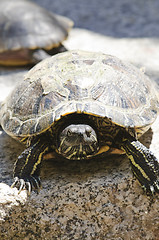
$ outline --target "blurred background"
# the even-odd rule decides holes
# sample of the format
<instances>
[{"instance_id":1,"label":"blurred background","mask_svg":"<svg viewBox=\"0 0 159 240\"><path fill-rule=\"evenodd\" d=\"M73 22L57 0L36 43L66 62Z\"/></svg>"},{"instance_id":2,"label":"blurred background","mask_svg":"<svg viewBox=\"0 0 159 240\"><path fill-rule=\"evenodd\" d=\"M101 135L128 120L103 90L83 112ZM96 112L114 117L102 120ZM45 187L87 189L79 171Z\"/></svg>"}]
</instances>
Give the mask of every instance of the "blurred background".
<instances>
[{"instance_id":1,"label":"blurred background","mask_svg":"<svg viewBox=\"0 0 159 240\"><path fill-rule=\"evenodd\" d=\"M51 11L55 12L59 14L64 15L72 19L75 23L75 27L88 29L88 30L108 36L120 38L124 37L128 38L149 37L159 37L159 0L119 0L115 1L109 0L49 0L41 1L43 0L32 0L35 2Z\"/></svg>"}]
</instances>

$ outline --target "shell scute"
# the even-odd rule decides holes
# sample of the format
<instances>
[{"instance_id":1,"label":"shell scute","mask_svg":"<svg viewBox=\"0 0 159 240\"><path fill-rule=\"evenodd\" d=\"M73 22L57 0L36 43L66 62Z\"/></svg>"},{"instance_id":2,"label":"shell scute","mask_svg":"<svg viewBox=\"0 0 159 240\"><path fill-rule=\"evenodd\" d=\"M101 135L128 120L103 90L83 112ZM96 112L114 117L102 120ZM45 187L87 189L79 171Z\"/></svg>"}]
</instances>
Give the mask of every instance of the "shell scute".
<instances>
[{"instance_id":1,"label":"shell scute","mask_svg":"<svg viewBox=\"0 0 159 240\"><path fill-rule=\"evenodd\" d=\"M158 88L152 81L137 68L114 57L106 54L81 51L69 51L64 53L58 54L41 62L29 71L23 81L13 92L2 106L1 114L3 127L10 135L14 135L18 132L10 125L14 125L20 128L19 135L29 135L38 134L49 128L52 124L63 116L72 113L84 113L101 117L106 117L112 120L116 124L125 127L143 128L153 123L157 116L159 107L158 94Z\"/></svg>"}]
</instances>

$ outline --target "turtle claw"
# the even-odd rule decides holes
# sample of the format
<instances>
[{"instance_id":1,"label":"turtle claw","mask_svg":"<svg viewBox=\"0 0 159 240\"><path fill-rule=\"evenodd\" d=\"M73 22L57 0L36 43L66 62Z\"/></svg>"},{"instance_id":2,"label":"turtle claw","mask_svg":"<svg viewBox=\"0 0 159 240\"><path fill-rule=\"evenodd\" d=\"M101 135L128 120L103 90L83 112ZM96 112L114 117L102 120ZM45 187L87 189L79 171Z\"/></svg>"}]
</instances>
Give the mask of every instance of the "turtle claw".
<instances>
[{"instance_id":1,"label":"turtle claw","mask_svg":"<svg viewBox=\"0 0 159 240\"><path fill-rule=\"evenodd\" d=\"M29 177L24 179L22 178L15 177L14 180L13 185L12 183L11 188L16 187L17 187L19 191L18 192L19 195L22 190L27 190L28 195L30 195L32 191L33 190L38 193L39 193L39 191L41 187L41 185L40 178L36 176L29 176Z\"/></svg>"},{"instance_id":2,"label":"turtle claw","mask_svg":"<svg viewBox=\"0 0 159 240\"><path fill-rule=\"evenodd\" d=\"M18 194L19 193L24 189L25 189L25 183L24 179L19 179L20 186L19 190Z\"/></svg>"},{"instance_id":3,"label":"turtle claw","mask_svg":"<svg viewBox=\"0 0 159 240\"><path fill-rule=\"evenodd\" d=\"M159 182L157 181L156 180L153 184L153 185L150 186L150 190L152 194L157 193L155 192L159 193Z\"/></svg>"},{"instance_id":4,"label":"turtle claw","mask_svg":"<svg viewBox=\"0 0 159 240\"><path fill-rule=\"evenodd\" d=\"M146 194L154 196L152 195L155 195L155 193L159 193L159 182L158 181L154 181L156 182L153 182L153 184L147 185L149 184L145 185L142 186L144 190L146 193Z\"/></svg>"},{"instance_id":5,"label":"turtle claw","mask_svg":"<svg viewBox=\"0 0 159 240\"><path fill-rule=\"evenodd\" d=\"M13 185L12 183L11 188L14 188L17 184L19 182L19 178L17 177L15 177L14 180Z\"/></svg>"}]
</instances>

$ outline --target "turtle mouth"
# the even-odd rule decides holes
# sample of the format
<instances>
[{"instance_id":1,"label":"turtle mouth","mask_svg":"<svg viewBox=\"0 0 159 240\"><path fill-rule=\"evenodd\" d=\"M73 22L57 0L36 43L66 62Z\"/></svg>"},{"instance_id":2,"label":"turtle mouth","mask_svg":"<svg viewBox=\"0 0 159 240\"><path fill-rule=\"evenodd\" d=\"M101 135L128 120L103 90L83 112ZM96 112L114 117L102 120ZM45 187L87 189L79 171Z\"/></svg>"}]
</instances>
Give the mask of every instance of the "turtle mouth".
<instances>
[{"instance_id":1,"label":"turtle mouth","mask_svg":"<svg viewBox=\"0 0 159 240\"><path fill-rule=\"evenodd\" d=\"M60 146L57 150L59 154L60 154L64 157L71 160L82 160L90 158L96 154L98 152L99 148L96 142L90 145L82 144L82 141L80 144L71 146L61 145Z\"/></svg>"}]
</instances>

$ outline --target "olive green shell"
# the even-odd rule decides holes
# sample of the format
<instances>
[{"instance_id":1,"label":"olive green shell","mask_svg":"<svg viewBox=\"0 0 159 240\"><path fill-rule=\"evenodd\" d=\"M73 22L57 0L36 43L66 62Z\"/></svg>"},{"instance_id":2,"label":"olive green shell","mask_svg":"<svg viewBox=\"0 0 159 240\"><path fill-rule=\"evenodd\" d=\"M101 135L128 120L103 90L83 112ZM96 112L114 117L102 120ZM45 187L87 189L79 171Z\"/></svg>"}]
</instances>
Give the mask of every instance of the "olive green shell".
<instances>
[{"instance_id":1,"label":"olive green shell","mask_svg":"<svg viewBox=\"0 0 159 240\"><path fill-rule=\"evenodd\" d=\"M120 126L136 128L145 128L153 123L157 116L159 107L156 87L155 83L148 78L144 73L135 67L118 59L116 57L100 53L87 52L86 51L70 51L53 56L44 60L31 69L26 75L23 81L17 85L11 94L2 105L1 114L1 125L8 134L14 137L19 136L28 136L38 134L49 128L52 124L63 116L72 113L85 113L91 115L110 118L113 122Z\"/></svg>"},{"instance_id":2,"label":"olive green shell","mask_svg":"<svg viewBox=\"0 0 159 240\"><path fill-rule=\"evenodd\" d=\"M73 22L68 18L51 13L34 3L26 0L1 0L0 3L0 52L4 52L10 50L18 50L22 48L33 49L39 48L50 49L58 45L67 37L69 29L73 26Z\"/></svg>"}]
</instances>

